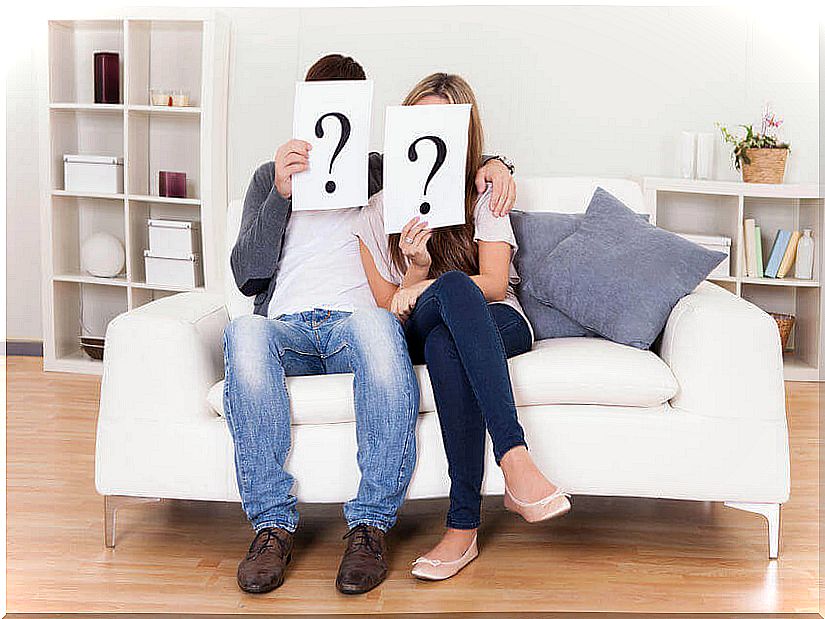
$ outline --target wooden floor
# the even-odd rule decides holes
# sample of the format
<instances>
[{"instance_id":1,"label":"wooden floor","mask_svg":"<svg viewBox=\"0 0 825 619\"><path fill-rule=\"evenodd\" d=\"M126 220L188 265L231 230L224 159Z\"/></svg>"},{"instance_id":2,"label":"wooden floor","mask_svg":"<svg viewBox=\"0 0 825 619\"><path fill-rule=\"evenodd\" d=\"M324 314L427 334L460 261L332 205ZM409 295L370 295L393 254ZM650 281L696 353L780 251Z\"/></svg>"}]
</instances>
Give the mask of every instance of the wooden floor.
<instances>
[{"instance_id":1,"label":"wooden floor","mask_svg":"<svg viewBox=\"0 0 825 619\"><path fill-rule=\"evenodd\" d=\"M117 549L103 548L102 499L94 490L94 435L100 378L42 372L40 358L7 358L8 411L8 612L40 612L371 613L517 610L521 611L818 612L818 384L788 383L792 463L792 498L783 510L781 560L767 561L765 522L760 517L708 503L588 497L577 497L573 511L561 520L529 526L503 510L500 498L486 499L480 558L452 581L425 584L409 577L409 562L435 542L445 511L445 501L411 501L404 507L399 524L389 535L391 570L387 583L363 597L346 597L336 593L333 581L343 543L344 526L338 506L306 506L287 583L271 595L251 596L240 593L235 582L235 568L251 537L239 505L172 501L122 510L119 515Z\"/></svg>"}]
</instances>

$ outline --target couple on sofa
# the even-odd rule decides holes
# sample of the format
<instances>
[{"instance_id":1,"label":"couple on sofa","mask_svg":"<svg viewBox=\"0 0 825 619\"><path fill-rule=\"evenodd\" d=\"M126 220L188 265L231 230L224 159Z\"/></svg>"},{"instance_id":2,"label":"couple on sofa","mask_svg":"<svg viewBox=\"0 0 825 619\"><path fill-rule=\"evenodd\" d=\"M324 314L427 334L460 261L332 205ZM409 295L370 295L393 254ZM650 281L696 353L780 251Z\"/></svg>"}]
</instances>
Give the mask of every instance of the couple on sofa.
<instances>
[{"instance_id":1,"label":"couple on sofa","mask_svg":"<svg viewBox=\"0 0 825 619\"><path fill-rule=\"evenodd\" d=\"M388 572L385 533L394 525L416 463L415 432L420 392L412 364L426 362L434 391L451 481L449 510L442 541L413 563L413 576L441 581L454 575L477 556L486 428L506 483L505 506L533 523L567 513L570 498L543 475L530 458L516 411L506 358L529 351L533 333L511 287L518 280L511 261L517 247L508 214L516 198L511 165L499 157L483 157L483 134L475 96L460 76L437 73L422 79L405 98L404 105L472 104L466 172L466 225L433 230L416 217L398 235L384 233L380 154L369 156L370 201L363 209L291 212L291 177L307 169L310 144L294 139L279 147L274 161L259 166L247 190L239 235L230 260L237 285L246 296L256 295L254 314L234 319L225 329L225 412L234 443L237 480L245 512L256 534L237 571L239 587L250 593L267 593L283 583L298 521L292 478L284 467L290 447L290 405L284 377L352 372L360 480L356 497L344 505L347 543L335 583L341 593L365 593L383 582ZM363 68L350 57L330 54L310 67L306 80L366 79Z\"/></svg>"}]
</instances>

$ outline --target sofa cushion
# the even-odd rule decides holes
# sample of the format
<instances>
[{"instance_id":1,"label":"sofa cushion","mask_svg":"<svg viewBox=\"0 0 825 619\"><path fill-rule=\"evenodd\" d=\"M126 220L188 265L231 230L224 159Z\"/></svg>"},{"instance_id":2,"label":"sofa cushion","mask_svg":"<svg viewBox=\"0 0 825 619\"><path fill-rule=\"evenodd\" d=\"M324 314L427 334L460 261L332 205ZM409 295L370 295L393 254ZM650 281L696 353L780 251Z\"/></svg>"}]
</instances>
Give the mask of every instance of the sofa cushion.
<instances>
[{"instance_id":1,"label":"sofa cushion","mask_svg":"<svg viewBox=\"0 0 825 619\"><path fill-rule=\"evenodd\" d=\"M528 285L533 278L548 267L544 259L562 240L576 231L582 219L583 214L575 214L548 212L522 212L513 210L509 215L520 250L514 256L514 264L522 282L517 289L518 298L533 328L536 339L542 339L595 335L557 309L542 302L533 295Z\"/></svg>"},{"instance_id":2,"label":"sofa cushion","mask_svg":"<svg viewBox=\"0 0 825 619\"><path fill-rule=\"evenodd\" d=\"M537 342L532 350L509 361L512 380L517 406L530 406L557 404L593 404L638 407L657 407L677 393L678 385L668 366L653 353L622 345L599 338L559 338ZM287 383L291 398L294 425L354 422L351 373L334 375L289 377ZM435 411L435 404L426 366L417 366L416 370L421 388L420 411L425 412ZM223 380L210 388L207 399L216 414L223 415Z\"/></svg>"},{"instance_id":3,"label":"sofa cushion","mask_svg":"<svg viewBox=\"0 0 825 619\"><path fill-rule=\"evenodd\" d=\"M536 297L532 292L529 283L554 266L545 259L561 241L576 232L584 217L584 213L528 212L514 210L509 214L520 250L514 255L514 264L522 282L517 288L517 295L524 311L533 328L536 339L583 336L598 336L598 334L587 329L558 309ZM646 223L649 219L649 214L640 213L636 215Z\"/></svg>"},{"instance_id":4,"label":"sofa cushion","mask_svg":"<svg viewBox=\"0 0 825 619\"><path fill-rule=\"evenodd\" d=\"M684 296L692 291L726 256L722 253L708 250L683 238L641 220L638 215L605 190L598 188L594 194L578 229L559 243L545 258L545 263L553 266L540 272L526 284L530 292L538 299L559 310L586 328L608 339L642 349L649 348L663 328L674 305Z\"/></svg>"}]
</instances>

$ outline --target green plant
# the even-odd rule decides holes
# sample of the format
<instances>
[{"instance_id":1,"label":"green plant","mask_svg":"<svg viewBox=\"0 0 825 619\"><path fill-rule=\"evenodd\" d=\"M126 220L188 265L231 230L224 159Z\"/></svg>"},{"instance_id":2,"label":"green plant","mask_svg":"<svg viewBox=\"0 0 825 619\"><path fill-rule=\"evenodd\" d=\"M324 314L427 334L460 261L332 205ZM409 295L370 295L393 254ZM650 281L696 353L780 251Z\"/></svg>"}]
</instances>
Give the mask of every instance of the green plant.
<instances>
[{"instance_id":1,"label":"green plant","mask_svg":"<svg viewBox=\"0 0 825 619\"><path fill-rule=\"evenodd\" d=\"M743 138L733 134L724 126L719 123L715 123L720 131L725 142L734 145L732 156L736 170L740 170L742 164L751 164L750 160L747 154L747 149L770 148L777 148L790 149L789 144L777 140L776 132L784 121L778 118L766 107L762 120L761 132L754 132L753 125L737 125L746 130Z\"/></svg>"}]
</instances>

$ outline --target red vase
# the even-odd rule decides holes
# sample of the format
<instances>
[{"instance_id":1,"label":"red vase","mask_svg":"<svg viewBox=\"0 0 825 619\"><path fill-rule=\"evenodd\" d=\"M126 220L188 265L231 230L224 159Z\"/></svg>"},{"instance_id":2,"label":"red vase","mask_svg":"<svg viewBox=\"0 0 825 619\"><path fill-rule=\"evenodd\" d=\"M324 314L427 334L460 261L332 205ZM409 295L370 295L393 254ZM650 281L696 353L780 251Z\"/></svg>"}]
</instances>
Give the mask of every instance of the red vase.
<instances>
[{"instance_id":1,"label":"red vase","mask_svg":"<svg viewBox=\"0 0 825 619\"><path fill-rule=\"evenodd\" d=\"M159 171L159 194L161 197L182 198L186 198L186 174L182 172Z\"/></svg>"},{"instance_id":2,"label":"red vase","mask_svg":"<svg viewBox=\"0 0 825 619\"><path fill-rule=\"evenodd\" d=\"M120 77L119 54L115 52L94 52L94 102L104 104L120 104Z\"/></svg>"}]
</instances>

